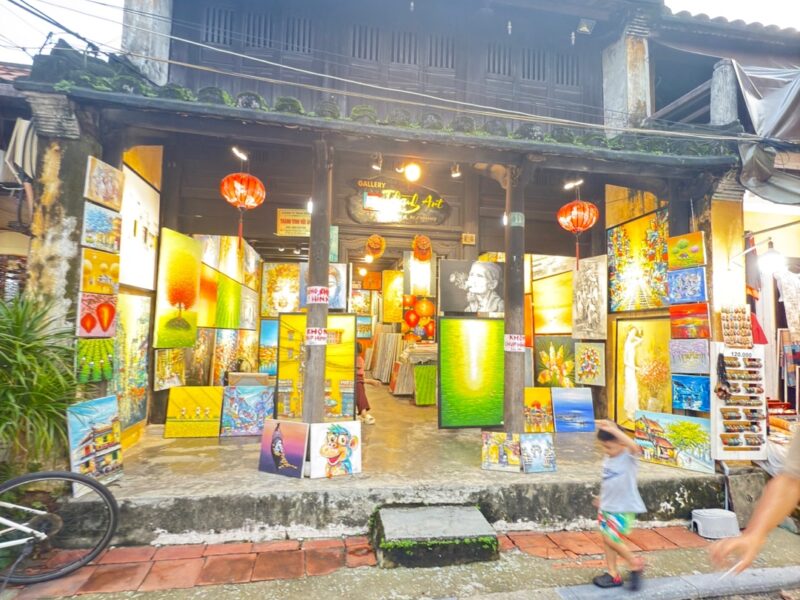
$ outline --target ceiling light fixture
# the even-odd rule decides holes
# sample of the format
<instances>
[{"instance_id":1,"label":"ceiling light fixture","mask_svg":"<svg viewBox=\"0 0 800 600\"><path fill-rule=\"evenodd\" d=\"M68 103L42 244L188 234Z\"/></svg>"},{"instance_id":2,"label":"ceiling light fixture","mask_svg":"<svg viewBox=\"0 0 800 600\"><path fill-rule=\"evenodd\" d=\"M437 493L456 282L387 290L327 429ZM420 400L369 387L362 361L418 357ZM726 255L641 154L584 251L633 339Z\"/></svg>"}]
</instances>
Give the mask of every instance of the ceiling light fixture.
<instances>
[{"instance_id":1,"label":"ceiling light fixture","mask_svg":"<svg viewBox=\"0 0 800 600\"><path fill-rule=\"evenodd\" d=\"M358 274L362 277L366 276L367 273L367 269L363 267L360 267L358 270Z\"/></svg>"},{"instance_id":2,"label":"ceiling light fixture","mask_svg":"<svg viewBox=\"0 0 800 600\"><path fill-rule=\"evenodd\" d=\"M248 159L248 155L239 149L235 146L234 145L231 149L233 153L239 160L243 161L247 161Z\"/></svg>"},{"instance_id":3,"label":"ceiling light fixture","mask_svg":"<svg viewBox=\"0 0 800 600\"><path fill-rule=\"evenodd\" d=\"M462 174L459 163L454 163L451 167L451 178L456 179L460 178Z\"/></svg>"},{"instance_id":4,"label":"ceiling light fixture","mask_svg":"<svg viewBox=\"0 0 800 600\"><path fill-rule=\"evenodd\" d=\"M301 249L299 248L296 248L292 250L295 255L300 255L301 251Z\"/></svg>"},{"instance_id":5,"label":"ceiling light fixture","mask_svg":"<svg viewBox=\"0 0 800 600\"><path fill-rule=\"evenodd\" d=\"M313 214L313 206L314 206L312 197L311 199L310 197L307 203L307 211L309 214Z\"/></svg>"},{"instance_id":6,"label":"ceiling light fixture","mask_svg":"<svg viewBox=\"0 0 800 600\"><path fill-rule=\"evenodd\" d=\"M380 172L382 170L383 162L383 157L381 153L377 153L372 155L371 168L376 171Z\"/></svg>"},{"instance_id":7,"label":"ceiling light fixture","mask_svg":"<svg viewBox=\"0 0 800 600\"><path fill-rule=\"evenodd\" d=\"M283 247L278 247L278 252L282 252L281 253L285 251L285 248Z\"/></svg>"},{"instance_id":8,"label":"ceiling light fixture","mask_svg":"<svg viewBox=\"0 0 800 600\"><path fill-rule=\"evenodd\" d=\"M595 20L585 18L581 18L576 29L577 33L587 35L591 34L596 24Z\"/></svg>"},{"instance_id":9,"label":"ceiling light fixture","mask_svg":"<svg viewBox=\"0 0 800 600\"><path fill-rule=\"evenodd\" d=\"M367 254L367 255L364 256L364 262L368 263L372 263L374 259L372 255Z\"/></svg>"},{"instance_id":10,"label":"ceiling light fixture","mask_svg":"<svg viewBox=\"0 0 800 600\"><path fill-rule=\"evenodd\" d=\"M579 180L570 181L565 183L563 189L566 190L570 190L580 186L584 183L584 179L577 179Z\"/></svg>"},{"instance_id":11,"label":"ceiling light fixture","mask_svg":"<svg viewBox=\"0 0 800 600\"><path fill-rule=\"evenodd\" d=\"M419 164L414 162L411 162L406 164L403 170L404 175L406 179L410 182L414 182L418 181L421 175L421 168Z\"/></svg>"}]
</instances>

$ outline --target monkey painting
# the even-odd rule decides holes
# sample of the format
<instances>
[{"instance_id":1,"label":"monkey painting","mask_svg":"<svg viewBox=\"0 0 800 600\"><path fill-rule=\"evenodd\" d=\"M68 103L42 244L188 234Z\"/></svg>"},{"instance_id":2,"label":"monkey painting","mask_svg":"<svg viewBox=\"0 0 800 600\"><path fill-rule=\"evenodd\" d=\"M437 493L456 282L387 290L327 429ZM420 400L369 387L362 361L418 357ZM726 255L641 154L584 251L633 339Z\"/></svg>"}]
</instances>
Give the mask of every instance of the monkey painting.
<instances>
[{"instance_id":1,"label":"monkey painting","mask_svg":"<svg viewBox=\"0 0 800 600\"><path fill-rule=\"evenodd\" d=\"M336 476L353 474L353 467L351 458L359 443L358 437L354 435L346 428L337 424L333 424L328 427L322 446L319 453L326 459L325 470L325 477L330 478Z\"/></svg>"}]
</instances>

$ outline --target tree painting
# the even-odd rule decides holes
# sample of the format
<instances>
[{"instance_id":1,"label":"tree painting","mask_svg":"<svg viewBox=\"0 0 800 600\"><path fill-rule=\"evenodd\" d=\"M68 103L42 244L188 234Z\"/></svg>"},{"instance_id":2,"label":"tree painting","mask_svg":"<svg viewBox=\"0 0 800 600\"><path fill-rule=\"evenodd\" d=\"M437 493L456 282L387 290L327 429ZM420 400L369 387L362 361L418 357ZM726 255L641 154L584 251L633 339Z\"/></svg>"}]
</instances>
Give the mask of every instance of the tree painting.
<instances>
[{"instance_id":1,"label":"tree painting","mask_svg":"<svg viewBox=\"0 0 800 600\"><path fill-rule=\"evenodd\" d=\"M639 410L635 415L634 441L642 448L643 461L707 473L714 473L714 462L711 457L710 419L706 419Z\"/></svg>"},{"instance_id":2,"label":"tree painting","mask_svg":"<svg viewBox=\"0 0 800 600\"><path fill-rule=\"evenodd\" d=\"M192 347L196 341L198 316L197 305L199 296L202 247L201 242L168 229L163 229L162 233L159 262L159 271L156 308L156 327L154 348L173 348Z\"/></svg>"},{"instance_id":3,"label":"tree painting","mask_svg":"<svg viewBox=\"0 0 800 600\"><path fill-rule=\"evenodd\" d=\"M683 452L699 458L708 458L710 454L710 436L707 429L702 426L698 423L690 421L677 421L672 423L667 427L666 436L679 453Z\"/></svg>"}]
</instances>

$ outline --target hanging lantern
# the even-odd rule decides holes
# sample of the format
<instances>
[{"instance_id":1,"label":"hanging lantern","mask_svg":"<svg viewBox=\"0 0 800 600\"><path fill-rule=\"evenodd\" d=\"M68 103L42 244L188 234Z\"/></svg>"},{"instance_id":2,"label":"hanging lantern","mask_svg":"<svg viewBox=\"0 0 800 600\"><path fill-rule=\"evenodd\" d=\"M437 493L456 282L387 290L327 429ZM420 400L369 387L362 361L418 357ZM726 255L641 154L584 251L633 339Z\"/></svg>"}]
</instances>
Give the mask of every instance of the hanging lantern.
<instances>
[{"instance_id":1,"label":"hanging lantern","mask_svg":"<svg viewBox=\"0 0 800 600\"><path fill-rule=\"evenodd\" d=\"M230 174L223 178L220 184L220 192L224 199L230 204L239 210L239 222L238 235L240 246L243 233L243 217L244 211L256 208L262 204L266 196L265 186L258 178L248 173L239 172Z\"/></svg>"},{"instance_id":2,"label":"hanging lantern","mask_svg":"<svg viewBox=\"0 0 800 600\"><path fill-rule=\"evenodd\" d=\"M365 255L369 257L373 260L380 258L384 254L386 247L386 242L384 238L377 234L372 234L367 240L365 247Z\"/></svg>"},{"instance_id":3,"label":"hanging lantern","mask_svg":"<svg viewBox=\"0 0 800 600\"><path fill-rule=\"evenodd\" d=\"M572 233L576 236L576 262L579 258L579 235L595 225L599 217L599 209L592 203L580 200L576 200L561 207L557 213L557 220L562 228Z\"/></svg>"},{"instance_id":4,"label":"hanging lantern","mask_svg":"<svg viewBox=\"0 0 800 600\"><path fill-rule=\"evenodd\" d=\"M413 254L414 258L425 263L430 260L432 255L432 245L430 240L427 236L418 234L413 238L412 245Z\"/></svg>"}]
</instances>

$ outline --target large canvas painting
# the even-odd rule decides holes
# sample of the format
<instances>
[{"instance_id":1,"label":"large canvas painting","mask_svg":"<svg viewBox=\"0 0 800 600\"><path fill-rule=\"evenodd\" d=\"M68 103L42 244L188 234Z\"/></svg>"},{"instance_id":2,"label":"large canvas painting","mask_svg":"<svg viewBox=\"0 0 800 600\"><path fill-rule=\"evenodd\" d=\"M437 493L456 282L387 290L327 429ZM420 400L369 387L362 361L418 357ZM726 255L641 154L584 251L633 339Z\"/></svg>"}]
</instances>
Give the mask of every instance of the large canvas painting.
<instances>
[{"instance_id":1,"label":"large canvas painting","mask_svg":"<svg viewBox=\"0 0 800 600\"><path fill-rule=\"evenodd\" d=\"M497 319L489 319L442 317L439 321L439 428L475 427L490 427L502 424L503 417L504 369L504 321Z\"/></svg>"},{"instance_id":2,"label":"large canvas painting","mask_svg":"<svg viewBox=\"0 0 800 600\"><path fill-rule=\"evenodd\" d=\"M111 381L114 375L115 351L115 340L110 338L78 338L76 353L76 372L78 383L84 384L89 383L96 383L104 381Z\"/></svg>"},{"instance_id":3,"label":"large canvas painting","mask_svg":"<svg viewBox=\"0 0 800 600\"><path fill-rule=\"evenodd\" d=\"M668 305L667 275L667 255L668 219L666 210L661 210L610 229L607 234L608 278L610 307L612 312L643 310L663 307Z\"/></svg>"},{"instance_id":4,"label":"large canvas painting","mask_svg":"<svg viewBox=\"0 0 800 600\"><path fill-rule=\"evenodd\" d=\"M243 244L244 251L243 262L243 282L245 286L257 292L259 290L260 276L260 269L261 259L257 251L245 241Z\"/></svg>"},{"instance_id":5,"label":"large canvas painting","mask_svg":"<svg viewBox=\"0 0 800 600\"><path fill-rule=\"evenodd\" d=\"M582 385L605 386L606 378L605 344L601 343L597 343L575 342L575 382Z\"/></svg>"},{"instance_id":6,"label":"large canvas painting","mask_svg":"<svg viewBox=\"0 0 800 600\"><path fill-rule=\"evenodd\" d=\"M580 260L573 284L572 313L572 334L574 339L606 340L607 336L607 309L608 297L607 290L608 268L608 255L603 255Z\"/></svg>"},{"instance_id":7,"label":"large canvas painting","mask_svg":"<svg viewBox=\"0 0 800 600\"><path fill-rule=\"evenodd\" d=\"M691 417L638 410L635 415L635 441L642 449L644 461L712 474L714 473L714 462L711 457L711 441L710 420Z\"/></svg>"},{"instance_id":8,"label":"large canvas painting","mask_svg":"<svg viewBox=\"0 0 800 600\"><path fill-rule=\"evenodd\" d=\"M224 388L223 399L221 428L220 433L221 437L242 436L262 436L265 418L272 418L274 411L274 388L263 386L229 386Z\"/></svg>"},{"instance_id":9,"label":"large canvas painting","mask_svg":"<svg viewBox=\"0 0 800 600\"><path fill-rule=\"evenodd\" d=\"M328 270L329 309L334 310L342 310L346 309L347 303L347 264L339 263L331 263ZM303 308L307 307L306 299L308 283L308 263L300 263L300 307Z\"/></svg>"},{"instance_id":10,"label":"large canvas painting","mask_svg":"<svg viewBox=\"0 0 800 600\"><path fill-rule=\"evenodd\" d=\"M77 323L77 337L112 337L116 334L117 316L117 296L86 293L79 293Z\"/></svg>"},{"instance_id":11,"label":"large canvas painting","mask_svg":"<svg viewBox=\"0 0 800 600\"><path fill-rule=\"evenodd\" d=\"M545 278L534 280L532 284L533 296L533 327L535 335L560 334L567 334L572 332L573 323L572 319L573 293L573 272L569 271L564 273Z\"/></svg>"},{"instance_id":12,"label":"large canvas painting","mask_svg":"<svg viewBox=\"0 0 800 600\"><path fill-rule=\"evenodd\" d=\"M164 438L191 438L218 437L220 432L220 425L223 387L178 387L170 389L164 433Z\"/></svg>"},{"instance_id":13,"label":"large canvas painting","mask_svg":"<svg viewBox=\"0 0 800 600\"><path fill-rule=\"evenodd\" d=\"M245 242L239 240L238 236L220 236L220 248L219 271L237 282L242 284L244 277L243 270L244 246Z\"/></svg>"},{"instance_id":14,"label":"large canvas painting","mask_svg":"<svg viewBox=\"0 0 800 600\"><path fill-rule=\"evenodd\" d=\"M440 301L440 311L445 312L472 313L504 313L503 291L504 287L504 263L496 262L441 260L440 265L439 295Z\"/></svg>"},{"instance_id":15,"label":"large canvas painting","mask_svg":"<svg viewBox=\"0 0 800 600\"><path fill-rule=\"evenodd\" d=\"M205 264L201 264L199 287L199 294L196 306L197 312L197 324L198 328L215 328L217 325L217 301L219 290L219 285L220 273L214 269Z\"/></svg>"},{"instance_id":16,"label":"large canvas painting","mask_svg":"<svg viewBox=\"0 0 800 600\"><path fill-rule=\"evenodd\" d=\"M164 227L161 234L155 321L154 348L193 347L197 334L197 306L200 278L202 245L196 240Z\"/></svg>"},{"instance_id":17,"label":"large canvas painting","mask_svg":"<svg viewBox=\"0 0 800 600\"><path fill-rule=\"evenodd\" d=\"M239 325L240 329L256 330L259 326L259 298L257 292L245 286L241 287L240 321Z\"/></svg>"},{"instance_id":18,"label":"large canvas painting","mask_svg":"<svg viewBox=\"0 0 800 600\"><path fill-rule=\"evenodd\" d=\"M297 312L300 307L300 296L299 292L300 282L300 265L296 263L263 263L262 268L261 305L261 317L277 317L280 312Z\"/></svg>"},{"instance_id":19,"label":"large canvas painting","mask_svg":"<svg viewBox=\"0 0 800 600\"><path fill-rule=\"evenodd\" d=\"M501 432L493 432L483 431L482 435L481 458L481 469L517 473L521 471L520 445L520 435Z\"/></svg>"},{"instance_id":20,"label":"large canvas painting","mask_svg":"<svg viewBox=\"0 0 800 600\"><path fill-rule=\"evenodd\" d=\"M202 263L216 270L219 270L220 254L220 236L195 234L193 237L201 243L202 247L202 252L201 257Z\"/></svg>"},{"instance_id":21,"label":"large canvas painting","mask_svg":"<svg viewBox=\"0 0 800 600\"><path fill-rule=\"evenodd\" d=\"M525 432L530 433L551 433L555 431L553 411L551 394L552 388L538 387L526 387L524 390L524 406Z\"/></svg>"},{"instance_id":22,"label":"large canvas painting","mask_svg":"<svg viewBox=\"0 0 800 600\"><path fill-rule=\"evenodd\" d=\"M119 255L93 249L86 248L82 250L82 265L81 290L86 293L105 294L109 295L118 293L119 283Z\"/></svg>"},{"instance_id":23,"label":"large canvas painting","mask_svg":"<svg viewBox=\"0 0 800 600\"><path fill-rule=\"evenodd\" d=\"M555 422L555 429L557 433L578 432L591 432L595 430L594 412L591 389L587 388L552 388L552 399Z\"/></svg>"},{"instance_id":24,"label":"large canvas painting","mask_svg":"<svg viewBox=\"0 0 800 600\"><path fill-rule=\"evenodd\" d=\"M90 155L87 161L87 168L84 189L84 197L97 203L117 211L121 210L124 176L122 171Z\"/></svg>"},{"instance_id":25,"label":"large canvas painting","mask_svg":"<svg viewBox=\"0 0 800 600\"><path fill-rule=\"evenodd\" d=\"M216 333L215 329L202 328L198 328L198 334L194 347L185 349L185 383L189 386L208 386L210 382L212 365Z\"/></svg>"},{"instance_id":26,"label":"large canvas painting","mask_svg":"<svg viewBox=\"0 0 800 600\"><path fill-rule=\"evenodd\" d=\"M709 316L707 303L695 303L682 305L671 306L669 310L671 327L671 337L677 339L709 339L711 336Z\"/></svg>"},{"instance_id":27,"label":"large canvas painting","mask_svg":"<svg viewBox=\"0 0 800 600\"><path fill-rule=\"evenodd\" d=\"M670 237L667 241L668 247L668 265L670 269L683 269L693 267L702 266L706 264L706 259L704 233L703 231Z\"/></svg>"},{"instance_id":28,"label":"large canvas painting","mask_svg":"<svg viewBox=\"0 0 800 600\"><path fill-rule=\"evenodd\" d=\"M552 433L525 433L520 436L520 448L522 467L523 472L528 473L551 472L556 470L556 457L554 441Z\"/></svg>"},{"instance_id":29,"label":"large canvas painting","mask_svg":"<svg viewBox=\"0 0 800 600\"><path fill-rule=\"evenodd\" d=\"M670 330L669 318L652 318L652 319L618 320L616 338L616 420L619 425L629 430L633 429L636 410L648 410L656 412L672 412L669 350Z\"/></svg>"},{"instance_id":30,"label":"large canvas painting","mask_svg":"<svg viewBox=\"0 0 800 600\"><path fill-rule=\"evenodd\" d=\"M151 309L152 302L150 297L121 293L117 298L118 320L115 342L115 348L118 364L114 379L114 386L118 399L120 420L123 430L146 420L149 384L149 336Z\"/></svg>"},{"instance_id":31,"label":"large canvas painting","mask_svg":"<svg viewBox=\"0 0 800 600\"><path fill-rule=\"evenodd\" d=\"M221 386L225 385L225 376L228 371L233 370L237 356L236 355L238 344L239 330L221 329L216 331L216 336L212 364L211 385L217 386Z\"/></svg>"},{"instance_id":32,"label":"large canvas painting","mask_svg":"<svg viewBox=\"0 0 800 600\"><path fill-rule=\"evenodd\" d=\"M710 370L709 341L701 339L672 339L669 344L669 348L671 368L673 373L694 374L709 374Z\"/></svg>"},{"instance_id":33,"label":"large canvas painting","mask_svg":"<svg viewBox=\"0 0 800 600\"><path fill-rule=\"evenodd\" d=\"M90 202L85 202L81 240L82 245L88 247L112 253L118 253L120 249L121 221L120 214L114 211Z\"/></svg>"},{"instance_id":34,"label":"large canvas painting","mask_svg":"<svg viewBox=\"0 0 800 600\"><path fill-rule=\"evenodd\" d=\"M278 359L278 319L262 319L260 327L259 348L259 363L258 368L259 372L274 376L277 375Z\"/></svg>"},{"instance_id":35,"label":"large canvas painting","mask_svg":"<svg viewBox=\"0 0 800 600\"><path fill-rule=\"evenodd\" d=\"M67 420L71 471L94 478L106 485L122 476L123 465L121 450L121 427L116 395L76 403L67 407ZM79 493L82 488L87 491L84 486L76 486L74 491Z\"/></svg>"},{"instance_id":36,"label":"large canvas painting","mask_svg":"<svg viewBox=\"0 0 800 600\"><path fill-rule=\"evenodd\" d=\"M309 424L266 419L264 423L261 445L259 465L259 470L263 472L297 478L302 478L303 474L307 449L309 428Z\"/></svg>"},{"instance_id":37,"label":"large canvas painting","mask_svg":"<svg viewBox=\"0 0 800 600\"><path fill-rule=\"evenodd\" d=\"M311 478L330 478L361 473L362 469L362 446L361 421L348 421L339 423L311 423L310 430L309 457Z\"/></svg>"},{"instance_id":38,"label":"large canvas painting","mask_svg":"<svg viewBox=\"0 0 800 600\"><path fill-rule=\"evenodd\" d=\"M544 387L573 387L575 374L574 341L570 336L534 336L534 385Z\"/></svg>"},{"instance_id":39,"label":"large canvas painting","mask_svg":"<svg viewBox=\"0 0 800 600\"><path fill-rule=\"evenodd\" d=\"M668 274L668 281L669 299L671 304L681 304L703 302L707 301L706 282L706 271L705 267L697 267L676 271L670 271Z\"/></svg>"},{"instance_id":40,"label":"large canvas painting","mask_svg":"<svg viewBox=\"0 0 800 600\"><path fill-rule=\"evenodd\" d=\"M220 273L218 287L216 319L216 327L222 329L239 329L241 321L242 293L242 285L227 275L221 274Z\"/></svg>"},{"instance_id":41,"label":"large canvas painting","mask_svg":"<svg viewBox=\"0 0 800 600\"><path fill-rule=\"evenodd\" d=\"M382 271L382 293L383 297L382 320L385 323L399 323L403 321L402 301L403 293L403 271Z\"/></svg>"},{"instance_id":42,"label":"large canvas painting","mask_svg":"<svg viewBox=\"0 0 800 600\"><path fill-rule=\"evenodd\" d=\"M239 329L238 331L237 348L236 352L237 358L241 360L239 366L239 370L245 372L256 372L258 367L259 339L259 331Z\"/></svg>"},{"instance_id":43,"label":"large canvas painting","mask_svg":"<svg viewBox=\"0 0 800 600\"><path fill-rule=\"evenodd\" d=\"M706 412L710 412L710 399L711 395L710 380L708 376L683 375L675 374L672 377L672 396L673 410L688 410Z\"/></svg>"},{"instance_id":44,"label":"large canvas painting","mask_svg":"<svg viewBox=\"0 0 800 600\"><path fill-rule=\"evenodd\" d=\"M175 349L163 349L155 350L154 391L159 391L185 385L185 349L181 348Z\"/></svg>"},{"instance_id":45,"label":"large canvas painting","mask_svg":"<svg viewBox=\"0 0 800 600\"><path fill-rule=\"evenodd\" d=\"M120 283L130 286L147 290L154 290L159 237L160 193L130 168L122 167L125 174L121 214L122 219L120 249Z\"/></svg>"}]
</instances>

